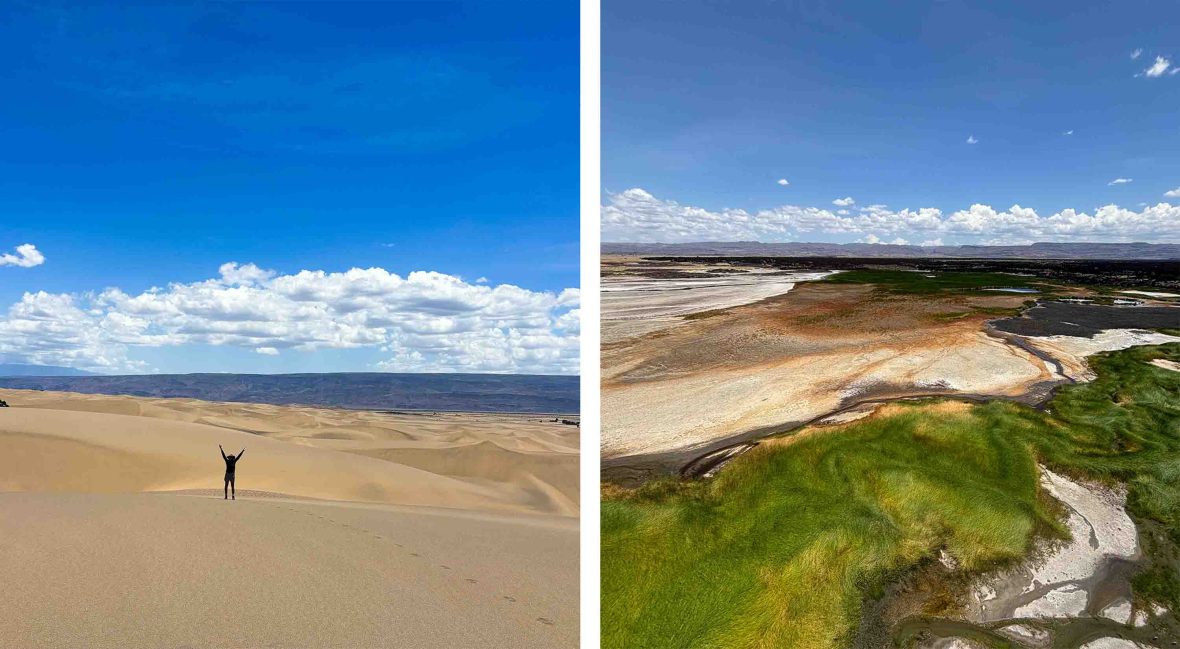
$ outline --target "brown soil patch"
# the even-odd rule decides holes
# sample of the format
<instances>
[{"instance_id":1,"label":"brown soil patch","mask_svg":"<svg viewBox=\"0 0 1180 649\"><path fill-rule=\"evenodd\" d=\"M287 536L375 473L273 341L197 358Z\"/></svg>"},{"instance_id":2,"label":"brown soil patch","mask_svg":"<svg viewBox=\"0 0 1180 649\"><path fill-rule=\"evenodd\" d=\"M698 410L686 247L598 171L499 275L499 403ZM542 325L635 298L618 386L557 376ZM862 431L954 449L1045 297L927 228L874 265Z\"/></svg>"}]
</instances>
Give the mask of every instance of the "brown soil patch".
<instances>
[{"instance_id":1,"label":"brown soil patch","mask_svg":"<svg viewBox=\"0 0 1180 649\"><path fill-rule=\"evenodd\" d=\"M986 321L997 316L984 310L1020 307L1023 296L901 296L885 294L868 285L849 285L803 282L788 293L752 304L708 312L711 317L694 319L674 329L609 345L602 349L603 386L724 369L773 363L784 359L843 348L917 344L925 348L982 329Z\"/></svg>"},{"instance_id":2,"label":"brown soil patch","mask_svg":"<svg viewBox=\"0 0 1180 649\"><path fill-rule=\"evenodd\" d=\"M641 335L602 347L603 424L602 451L605 458L701 449L757 431L804 423L851 404L875 399L943 395L1017 396L1054 377L1051 368L1030 353L984 332L987 321L1024 304L1024 295L899 295L882 292L871 286L800 281L792 291L754 303L709 312L709 317L687 320L656 335Z\"/></svg>"}]
</instances>

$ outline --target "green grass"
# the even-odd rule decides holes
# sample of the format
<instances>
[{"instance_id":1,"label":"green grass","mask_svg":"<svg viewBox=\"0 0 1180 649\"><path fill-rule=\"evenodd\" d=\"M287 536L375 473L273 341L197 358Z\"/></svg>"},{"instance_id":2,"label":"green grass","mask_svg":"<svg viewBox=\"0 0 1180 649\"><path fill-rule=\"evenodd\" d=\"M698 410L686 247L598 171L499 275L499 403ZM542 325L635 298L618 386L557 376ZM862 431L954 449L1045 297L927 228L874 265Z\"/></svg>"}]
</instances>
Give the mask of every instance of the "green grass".
<instances>
[{"instance_id":1,"label":"green grass","mask_svg":"<svg viewBox=\"0 0 1180 649\"><path fill-rule=\"evenodd\" d=\"M856 629L864 599L879 596L890 581L946 549L968 570L979 571L1024 557L1039 534L1064 534L1051 503L1038 496L1037 462L1072 475L1129 484L1129 507L1137 517L1156 520L1174 541L1180 541L1180 374L1146 364L1155 356L1180 360L1180 345L1135 348L1090 359L1099 377L1091 383L1064 388L1050 405L1051 414L1009 403L994 402L956 411L928 403L826 432L804 436L789 446L763 445L734 461L712 481L655 483L605 497L602 507L602 638L604 647L844 647ZM1170 570L1158 569L1135 577L1138 596L1180 607L1180 584Z\"/></svg>"},{"instance_id":2,"label":"green grass","mask_svg":"<svg viewBox=\"0 0 1180 649\"><path fill-rule=\"evenodd\" d=\"M835 274L821 281L838 284L874 284L879 290L901 294L927 294L945 292L961 292L967 290L980 290L986 288L1034 288L1046 293L1051 292L1051 287L1034 277L1027 277L1000 273L946 272L917 272L897 270L859 269Z\"/></svg>"}]
</instances>

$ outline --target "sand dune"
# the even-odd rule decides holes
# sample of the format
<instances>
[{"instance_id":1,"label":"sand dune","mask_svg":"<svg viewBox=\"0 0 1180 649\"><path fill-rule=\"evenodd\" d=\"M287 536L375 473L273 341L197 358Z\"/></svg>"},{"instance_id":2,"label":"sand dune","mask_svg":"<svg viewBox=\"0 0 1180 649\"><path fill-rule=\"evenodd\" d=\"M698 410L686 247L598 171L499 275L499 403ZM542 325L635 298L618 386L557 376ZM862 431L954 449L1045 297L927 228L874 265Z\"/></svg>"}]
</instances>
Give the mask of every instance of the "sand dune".
<instances>
[{"instance_id":1,"label":"sand dune","mask_svg":"<svg viewBox=\"0 0 1180 649\"><path fill-rule=\"evenodd\" d=\"M135 491L163 491L222 487L223 464L216 447L221 443L229 453L249 446L239 474L239 487L310 498L449 507L495 511L522 511L576 516L578 428L548 421L543 416L469 413L401 414L265 405L32 391L0 390L0 397L14 407L0 410L0 437L11 455L20 454L24 461L0 460L5 469L0 475L0 490Z\"/></svg>"},{"instance_id":2,"label":"sand dune","mask_svg":"<svg viewBox=\"0 0 1180 649\"><path fill-rule=\"evenodd\" d=\"M577 429L536 416L463 414L400 414L4 390L0 396L13 407L0 408L0 606L0 647L570 647L578 645ZM238 501L221 500L223 464L216 445L230 452L247 449L238 466Z\"/></svg>"},{"instance_id":3,"label":"sand dune","mask_svg":"<svg viewBox=\"0 0 1180 649\"><path fill-rule=\"evenodd\" d=\"M226 501L220 499L170 494L78 494L0 493L0 572L5 578L0 594L0 646L29 648L48 647L127 648L150 647L573 647L577 645L577 530L574 520L464 513L382 505L363 506L274 499Z\"/></svg>"},{"instance_id":4,"label":"sand dune","mask_svg":"<svg viewBox=\"0 0 1180 649\"><path fill-rule=\"evenodd\" d=\"M501 502L495 493L446 476L353 454L310 448L250 434L204 425L124 415L10 407L0 412L0 433L4 440L4 459L0 460L0 491L77 491L86 492L165 491L221 487L224 465L216 448L220 442L229 453L248 448L239 468L239 487L320 499L449 506L470 509L515 509L511 502Z\"/></svg>"}]
</instances>

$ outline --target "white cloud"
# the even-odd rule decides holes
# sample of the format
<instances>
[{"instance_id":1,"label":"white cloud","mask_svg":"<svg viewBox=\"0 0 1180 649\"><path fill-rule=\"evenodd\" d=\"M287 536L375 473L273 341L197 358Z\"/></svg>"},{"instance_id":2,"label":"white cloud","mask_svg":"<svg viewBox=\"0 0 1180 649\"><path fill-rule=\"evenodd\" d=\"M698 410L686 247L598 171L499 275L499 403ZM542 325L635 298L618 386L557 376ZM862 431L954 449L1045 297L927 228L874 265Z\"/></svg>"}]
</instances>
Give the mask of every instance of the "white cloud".
<instances>
[{"instance_id":1,"label":"white cloud","mask_svg":"<svg viewBox=\"0 0 1180 649\"><path fill-rule=\"evenodd\" d=\"M788 180L784 178L781 178L776 181L778 185L783 186L787 186L790 184Z\"/></svg>"},{"instance_id":2,"label":"white cloud","mask_svg":"<svg viewBox=\"0 0 1180 649\"><path fill-rule=\"evenodd\" d=\"M1127 184L1133 182L1133 179L1125 178L1120 177L1113 180L1108 183L1108 186L1123 184Z\"/></svg>"},{"instance_id":3,"label":"white cloud","mask_svg":"<svg viewBox=\"0 0 1180 649\"><path fill-rule=\"evenodd\" d=\"M533 373L578 373L578 354L578 290L532 291L511 285L476 285L442 273L418 271L403 277L380 268L352 269L345 272L303 271L288 275L232 262L220 266L218 278L189 283L177 283L131 295L117 288L82 294L26 293L0 317L0 355L25 362L61 365L107 372L143 371L145 365L132 359L130 352L137 347L164 347L194 344L234 346L273 356L284 350L309 351L326 348L371 348L387 354L378 367L395 371Z\"/></svg>"},{"instance_id":4,"label":"white cloud","mask_svg":"<svg viewBox=\"0 0 1180 649\"><path fill-rule=\"evenodd\" d=\"M1135 60L1139 58L1143 52L1142 48L1137 48L1131 52L1130 59Z\"/></svg>"},{"instance_id":5,"label":"white cloud","mask_svg":"<svg viewBox=\"0 0 1180 649\"><path fill-rule=\"evenodd\" d=\"M1165 197L1180 198L1180 187L1175 188L1177 189L1173 189L1166 192L1164 194Z\"/></svg>"},{"instance_id":6,"label":"white cloud","mask_svg":"<svg viewBox=\"0 0 1180 649\"><path fill-rule=\"evenodd\" d=\"M1151 78L1162 76L1166 72L1167 72L1172 63L1167 59L1161 56L1157 56L1153 64L1141 73L1145 76Z\"/></svg>"},{"instance_id":7,"label":"white cloud","mask_svg":"<svg viewBox=\"0 0 1180 649\"><path fill-rule=\"evenodd\" d=\"M1071 129L1066 131L1063 134L1067 136L1069 136L1073 135L1074 131L1074 130Z\"/></svg>"},{"instance_id":8,"label":"white cloud","mask_svg":"<svg viewBox=\"0 0 1180 649\"><path fill-rule=\"evenodd\" d=\"M481 276L476 281L477 284L487 284L489 280L485 277Z\"/></svg>"},{"instance_id":9,"label":"white cloud","mask_svg":"<svg viewBox=\"0 0 1180 649\"><path fill-rule=\"evenodd\" d=\"M249 286L257 285L270 279L276 274L272 271L264 270L251 263L241 266L235 262L229 262L219 266L219 274L223 282L228 285Z\"/></svg>"},{"instance_id":10,"label":"white cloud","mask_svg":"<svg viewBox=\"0 0 1180 649\"><path fill-rule=\"evenodd\" d=\"M969 135L969 136L966 141L966 143L971 144L975 144L979 141L973 135Z\"/></svg>"},{"instance_id":11,"label":"white cloud","mask_svg":"<svg viewBox=\"0 0 1180 649\"><path fill-rule=\"evenodd\" d=\"M936 238L923 241L918 245L925 247L935 247L944 245L942 238Z\"/></svg>"},{"instance_id":12,"label":"white cloud","mask_svg":"<svg viewBox=\"0 0 1180 649\"><path fill-rule=\"evenodd\" d=\"M825 208L788 205L755 211L731 208L711 210L656 198L640 188L609 194L602 210L602 241L661 242L724 241L852 241L873 236L878 241L890 241L900 237L913 241L945 240L954 243L1012 243L1034 241L1133 241L1180 242L1180 207L1164 202L1135 211L1110 204L1089 214L1069 208L1048 216L1040 216L1034 210L1015 205L1002 212L982 203L949 213L933 207L894 210L882 205L869 205L843 215Z\"/></svg>"},{"instance_id":13,"label":"white cloud","mask_svg":"<svg viewBox=\"0 0 1180 649\"><path fill-rule=\"evenodd\" d=\"M840 198L832 201L833 204L840 207L847 207L855 204L855 200L851 197L846 197L844 198Z\"/></svg>"},{"instance_id":14,"label":"white cloud","mask_svg":"<svg viewBox=\"0 0 1180 649\"><path fill-rule=\"evenodd\" d=\"M0 266L11 265L24 268L30 268L44 263L45 259L42 253L36 249L35 245L26 243L16 246L15 251L16 254L8 253L0 254Z\"/></svg>"},{"instance_id":15,"label":"white cloud","mask_svg":"<svg viewBox=\"0 0 1180 649\"><path fill-rule=\"evenodd\" d=\"M882 245L886 244L899 245L908 245L908 240L902 237L896 237L889 241L883 240L874 234L871 233L858 240L859 243L878 244Z\"/></svg>"}]
</instances>

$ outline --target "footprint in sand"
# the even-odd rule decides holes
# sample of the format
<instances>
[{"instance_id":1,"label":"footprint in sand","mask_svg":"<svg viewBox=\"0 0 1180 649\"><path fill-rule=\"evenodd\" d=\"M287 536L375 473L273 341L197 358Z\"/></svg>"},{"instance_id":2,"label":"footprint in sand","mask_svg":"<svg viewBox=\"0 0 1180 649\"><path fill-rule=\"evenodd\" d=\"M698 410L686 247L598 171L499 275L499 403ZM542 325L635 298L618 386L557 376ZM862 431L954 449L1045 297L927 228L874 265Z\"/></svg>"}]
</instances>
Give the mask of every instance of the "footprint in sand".
<instances>
[{"instance_id":1,"label":"footprint in sand","mask_svg":"<svg viewBox=\"0 0 1180 649\"><path fill-rule=\"evenodd\" d=\"M543 624L551 626L555 625L555 622L547 618L542 617L538 617L537 621L542 623Z\"/></svg>"},{"instance_id":2,"label":"footprint in sand","mask_svg":"<svg viewBox=\"0 0 1180 649\"><path fill-rule=\"evenodd\" d=\"M478 583L477 580L469 578L465 579L465 581L466 581L473 584Z\"/></svg>"},{"instance_id":3,"label":"footprint in sand","mask_svg":"<svg viewBox=\"0 0 1180 649\"><path fill-rule=\"evenodd\" d=\"M503 596L503 600L504 599L510 602L517 602L516 598L509 596Z\"/></svg>"},{"instance_id":4,"label":"footprint in sand","mask_svg":"<svg viewBox=\"0 0 1180 649\"><path fill-rule=\"evenodd\" d=\"M416 557L420 557L421 555L417 553L410 553L410 556Z\"/></svg>"},{"instance_id":5,"label":"footprint in sand","mask_svg":"<svg viewBox=\"0 0 1180 649\"><path fill-rule=\"evenodd\" d=\"M448 566L439 564L441 565L439 566L444 569L448 570L452 569Z\"/></svg>"}]
</instances>

